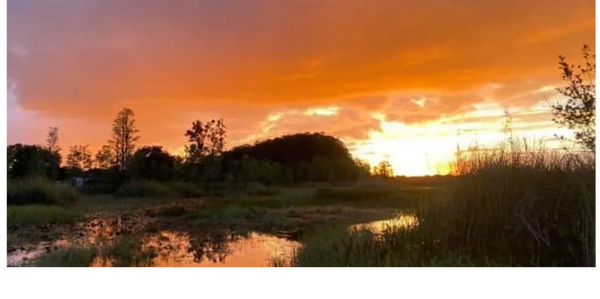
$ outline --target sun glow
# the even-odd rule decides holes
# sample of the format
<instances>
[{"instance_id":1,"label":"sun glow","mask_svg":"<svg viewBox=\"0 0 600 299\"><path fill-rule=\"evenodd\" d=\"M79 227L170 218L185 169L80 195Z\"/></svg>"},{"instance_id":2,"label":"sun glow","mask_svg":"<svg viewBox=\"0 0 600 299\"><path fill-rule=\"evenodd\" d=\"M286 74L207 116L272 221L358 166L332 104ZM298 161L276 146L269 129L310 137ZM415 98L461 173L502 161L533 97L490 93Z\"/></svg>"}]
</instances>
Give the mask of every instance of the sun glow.
<instances>
[{"instance_id":1,"label":"sun glow","mask_svg":"<svg viewBox=\"0 0 600 299\"><path fill-rule=\"evenodd\" d=\"M303 114L306 115L311 115L328 116L332 116L337 114L341 107L337 107L333 106L334 107L320 108L312 108L305 110Z\"/></svg>"},{"instance_id":2,"label":"sun glow","mask_svg":"<svg viewBox=\"0 0 600 299\"><path fill-rule=\"evenodd\" d=\"M384 117L380 118L381 122L381 131L372 131L369 135L368 139L355 146L352 150L353 155L368 162L371 166L375 166L382 161L388 161L392 166L395 175L409 176L444 175L449 173L449 165L455 155L457 148L465 149L475 144L485 147L493 146L508 137L505 131L505 118L503 110L496 103L488 103L477 106L476 110L460 117L444 118L429 122L409 125L396 121L387 121ZM548 111L516 111L512 125L513 133L530 141L539 140L544 140L549 148L560 146L553 138L554 134L568 134L567 130L560 130L550 121L551 117ZM532 114L538 118L533 121L520 121L524 117L531 117Z\"/></svg>"}]
</instances>

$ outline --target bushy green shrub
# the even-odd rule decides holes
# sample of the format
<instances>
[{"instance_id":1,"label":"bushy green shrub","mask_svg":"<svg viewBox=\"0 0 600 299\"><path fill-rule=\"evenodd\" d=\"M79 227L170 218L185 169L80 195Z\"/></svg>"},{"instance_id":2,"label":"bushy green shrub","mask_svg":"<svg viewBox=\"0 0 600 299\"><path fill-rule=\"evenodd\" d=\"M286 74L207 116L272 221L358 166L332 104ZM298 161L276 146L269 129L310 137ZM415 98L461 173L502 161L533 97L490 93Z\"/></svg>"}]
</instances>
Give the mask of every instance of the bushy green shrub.
<instances>
[{"instance_id":1,"label":"bushy green shrub","mask_svg":"<svg viewBox=\"0 0 600 299\"><path fill-rule=\"evenodd\" d=\"M47 180L42 178L34 178L9 182L7 188L7 201L8 205L27 205L31 204L54 205L67 205L79 201L81 198L80 194L76 189L71 186L63 185L58 186Z\"/></svg>"}]
</instances>

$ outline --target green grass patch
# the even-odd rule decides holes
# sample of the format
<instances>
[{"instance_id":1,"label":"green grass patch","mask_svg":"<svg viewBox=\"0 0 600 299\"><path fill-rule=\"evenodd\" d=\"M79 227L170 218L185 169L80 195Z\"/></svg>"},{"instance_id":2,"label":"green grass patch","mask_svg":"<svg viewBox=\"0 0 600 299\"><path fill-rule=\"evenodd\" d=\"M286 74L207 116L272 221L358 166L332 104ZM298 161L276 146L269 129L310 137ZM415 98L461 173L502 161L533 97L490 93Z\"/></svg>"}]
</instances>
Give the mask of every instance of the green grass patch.
<instances>
[{"instance_id":1,"label":"green grass patch","mask_svg":"<svg viewBox=\"0 0 600 299\"><path fill-rule=\"evenodd\" d=\"M128 236L119 239L118 243L99 248L73 246L60 249L47 254L44 254L30 261L26 262L23 266L38 267L90 267L96 258L103 262L103 266L124 267L145 267L152 266L152 260L156 255L153 249L149 249L143 248L141 239Z\"/></svg>"},{"instance_id":2,"label":"green grass patch","mask_svg":"<svg viewBox=\"0 0 600 299\"><path fill-rule=\"evenodd\" d=\"M157 256L153 249L144 249L141 240L137 238L126 236L128 237L123 237L115 244L101 249L100 252L103 258L112 260L113 262L112 266L117 267L147 267L152 266L152 259Z\"/></svg>"},{"instance_id":3,"label":"green grass patch","mask_svg":"<svg viewBox=\"0 0 600 299\"><path fill-rule=\"evenodd\" d=\"M59 206L31 205L24 206L7 206L7 221L8 227L14 228L15 227L34 227L44 225L49 223L54 224L68 223L76 221L82 218L83 215L77 211Z\"/></svg>"},{"instance_id":4,"label":"green grass patch","mask_svg":"<svg viewBox=\"0 0 600 299\"><path fill-rule=\"evenodd\" d=\"M167 185L155 181L141 180L132 180L120 186L115 193L114 196L118 198L172 198L170 199L183 197L179 193Z\"/></svg>"},{"instance_id":5,"label":"green grass patch","mask_svg":"<svg viewBox=\"0 0 600 299\"><path fill-rule=\"evenodd\" d=\"M74 188L70 186L55 186L54 183L42 178L34 178L9 182L7 187L7 205L29 205L33 204L52 205L68 205L76 202L81 199L80 193Z\"/></svg>"},{"instance_id":6,"label":"green grass patch","mask_svg":"<svg viewBox=\"0 0 600 299\"><path fill-rule=\"evenodd\" d=\"M186 198L197 198L202 197L206 195L204 191L198 186L191 183L185 182L172 182L167 184L168 188L169 187L180 195L181 197Z\"/></svg>"},{"instance_id":7,"label":"green grass patch","mask_svg":"<svg viewBox=\"0 0 600 299\"><path fill-rule=\"evenodd\" d=\"M304 204L323 205L333 205L331 204L369 207L383 207L406 208L413 208L427 200L431 199L435 194L439 192L439 189L407 188L400 188L392 185L388 186L376 185L378 186L362 186L351 188L322 188L317 190L312 199L305 200Z\"/></svg>"},{"instance_id":8,"label":"green grass patch","mask_svg":"<svg viewBox=\"0 0 600 299\"><path fill-rule=\"evenodd\" d=\"M251 219L257 219L262 217L268 213L268 208L261 206L250 206L229 205L222 207L206 207L190 215L190 218L213 222L221 222L234 223Z\"/></svg>"}]
</instances>

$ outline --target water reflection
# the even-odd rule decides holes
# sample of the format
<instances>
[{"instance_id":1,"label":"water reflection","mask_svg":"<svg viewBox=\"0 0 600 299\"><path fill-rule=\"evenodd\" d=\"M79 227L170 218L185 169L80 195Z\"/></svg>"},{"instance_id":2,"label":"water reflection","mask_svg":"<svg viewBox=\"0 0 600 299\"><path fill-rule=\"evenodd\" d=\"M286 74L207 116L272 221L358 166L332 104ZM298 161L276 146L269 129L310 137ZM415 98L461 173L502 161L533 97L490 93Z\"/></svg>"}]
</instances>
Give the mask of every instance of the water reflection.
<instances>
[{"instance_id":1,"label":"water reflection","mask_svg":"<svg viewBox=\"0 0 600 299\"><path fill-rule=\"evenodd\" d=\"M415 228L418 224L418 219L416 216L409 214L401 214L394 218L377 221L367 223L357 224L350 227L353 229L368 229L376 233L383 233L390 230L395 229L410 229Z\"/></svg>"},{"instance_id":2,"label":"water reflection","mask_svg":"<svg viewBox=\"0 0 600 299\"><path fill-rule=\"evenodd\" d=\"M147 225L148 221L143 221L144 219L118 215L114 217L98 217L86 222L76 223L73 231L60 237L59 239L53 242L41 242L35 245L21 248L7 254L7 266L17 266L22 265L29 260L35 259L43 254L49 253L61 248L65 248L70 246L93 247L98 248L114 244L123 233L135 233L139 232ZM96 258L91 266L108 266L112 265L112 261L100 258Z\"/></svg>"},{"instance_id":3,"label":"water reflection","mask_svg":"<svg viewBox=\"0 0 600 299\"><path fill-rule=\"evenodd\" d=\"M229 229L198 232L176 231L161 231L151 234L143 233L130 229L126 229L134 235L139 235L138 244L144 252L151 250L153 254L150 261L151 266L166 267L256 267L269 266L274 258L285 260L302 245L298 242L256 232L240 232ZM75 246L89 246L101 249L119 242L124 231L121 218L114 220L96 220L86 223L76 235L66 236L53 243L44 242L29 250L18 250L8 255L8 266L17 266L30 259L62 247ZM401 214L394 218L367 223L352 225L351 228L359 229L366 228L378 234L394 228L402 228L411 229L419 225L418 220L415 216L408 214ZM89 266L98 267L108 267L116 265L116 261L111 258L103 257L96 257Z\"/></svg>"},{"instance_id":4,"label":"water reflection","mask_svg":"<svg viewBox=\"0 0 600 299\"><path fill-rule=\"evenodd\" d=\"M28 251L24 250L20 250L20 249L10 253L7 256L7 266L11 267L18 266L22 264L28 260L30 260L39 256L45 252L44 247L39 245L36 249Z\"/></svg>"},{"instance_id":5,"label":"water reflection","mask_svg":"<svg viewBox=\"0 0 600 299\"><path fill-rule=\"evenodd\" d=\"M288 256L301 245L296 242L254 232L243 234L235 234L191 235L186 232L179 232L163 231L147 239L144 246L158 251L157 255L152 261L153 266L164 267L257 267L268 266L271 258Z\"/></svg>"}]
</instances>

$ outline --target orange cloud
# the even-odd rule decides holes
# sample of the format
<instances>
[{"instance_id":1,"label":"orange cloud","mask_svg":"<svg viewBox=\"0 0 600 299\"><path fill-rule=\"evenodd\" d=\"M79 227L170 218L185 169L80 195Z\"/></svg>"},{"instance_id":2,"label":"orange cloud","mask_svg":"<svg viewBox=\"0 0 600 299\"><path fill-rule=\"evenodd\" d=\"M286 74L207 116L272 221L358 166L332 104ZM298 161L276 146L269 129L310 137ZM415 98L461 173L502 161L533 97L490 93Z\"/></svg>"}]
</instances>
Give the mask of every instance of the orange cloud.
<instances>
[{"instance_id":1,"label":"orange cloud","mask_svg":"<svg viewBox=\"0 0 600 299\"><path fill-rule=\"evenodd\" d=\"M22 111L9 120L9 143L31 139L44 133L23 124L34 118L40 126L59 123L67 143L102 143L109 137L111 120L120 108L129 107L136 112L143 142L166 144L174 148L185 142L183 131L195 119L226 118L232 144L263 137L299 131L326 131L356 142L384 132L379 114L387 121L414 125L427 123L477 110L475 103L493 102L499 105L529 109L547 93L537 93L542 86L555 86L560 78L556 68L557 56L577 57L582 43L595 44L594 1L461 0L457 1L427 0L331 0L327 1L303 0L162 1L154 0L52 1L8 0L8 76L18 87L11 93L12 105ZM308 109L321 109L334 106L340 108L335 115L301 114ZM279 119L269 122L269 116L280 114Z\"/></svg>"}]
</instances>

